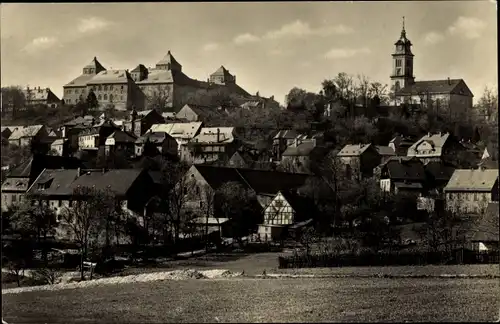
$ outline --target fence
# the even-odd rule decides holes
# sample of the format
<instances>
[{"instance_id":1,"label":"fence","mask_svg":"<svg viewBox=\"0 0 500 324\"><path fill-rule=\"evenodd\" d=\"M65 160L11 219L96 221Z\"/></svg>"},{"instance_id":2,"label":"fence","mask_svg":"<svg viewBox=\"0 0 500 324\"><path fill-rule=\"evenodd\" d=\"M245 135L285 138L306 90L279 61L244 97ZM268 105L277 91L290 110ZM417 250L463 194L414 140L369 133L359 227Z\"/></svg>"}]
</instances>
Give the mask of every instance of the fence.
<instances>
[{"instance_id":1,"label":"fence","mask_svg":"<svg viewBox=\"0 0 500 324\"><path fill-rule=\"evenodd\" d=\"M306 255L296 255L288 257L278 257L279 269L290 268L338 267L353 266L390 266L441 264L496 264L500 263L500 256L498 251L486 252L479 252L467 250L458 250L451 253L447 252L405 253L395 252L397 253L376 253L346 254L328 254Z\"/></svg>"}]
</instances>

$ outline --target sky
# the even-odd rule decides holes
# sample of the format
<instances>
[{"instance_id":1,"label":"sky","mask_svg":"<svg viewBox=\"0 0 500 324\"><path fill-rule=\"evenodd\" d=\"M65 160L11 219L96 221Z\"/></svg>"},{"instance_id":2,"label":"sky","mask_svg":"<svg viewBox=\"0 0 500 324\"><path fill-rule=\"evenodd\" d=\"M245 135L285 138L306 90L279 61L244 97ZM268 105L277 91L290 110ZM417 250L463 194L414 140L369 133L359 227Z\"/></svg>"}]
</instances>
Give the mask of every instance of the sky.
<instances>
[{"instance_id":1,"label":"sky","mask_svg":"<svg viewBox=\"0 0 500 324\"><path fill-rule=\"evenodd\" d=\"M170 50L188 76L204 81L222 65L237 77L236 82L250 93L271 96L283 103L284 97L292 87L298 87L315 92L319 91L321 82L343 72L356 76L364 75L372 80L386 84L390 82L392 51L401 31L404 15L407 36L413 43L415 80L463 78L478 100L486 86L497 87L497 48L496 1L397 1L361 2L309 2L161 3L87 3L53 4L49 3L1 4L1 86L11 85L48 87L61 98L64 85L82 73L82 68L95 57L108 69L134 69L139 63L151 68Z\"/></svg>"}]
</instances>

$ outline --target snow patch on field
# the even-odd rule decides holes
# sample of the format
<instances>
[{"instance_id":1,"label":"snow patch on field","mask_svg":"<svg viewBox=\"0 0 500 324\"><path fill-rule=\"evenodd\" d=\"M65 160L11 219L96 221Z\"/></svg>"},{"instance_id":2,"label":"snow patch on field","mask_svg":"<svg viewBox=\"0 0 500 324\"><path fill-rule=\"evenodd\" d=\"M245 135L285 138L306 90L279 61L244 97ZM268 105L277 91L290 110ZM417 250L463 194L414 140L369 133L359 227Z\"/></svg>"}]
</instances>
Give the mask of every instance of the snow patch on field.
<instances>
[{"instance_id":1,"label":"snow patch on field","mask_svg":"<svg viewBox=\"0 0 500 324\"><path fill-rule=\"evenodd\" d=\"M241 276L241 273L234 273L228 270L218 269L199 271L192 269L188 269L184 270L179 270L164 272L159 272L134 275L113 277L79 282L66 282L72 276L68 274L68 278L64 278L60 284L26 287L21 287L2 290L2 294L14 294L23 292L38 291L51 291L65 289L85 288L89 287L105 285L129 283L168 280L206 279L231 278Z\"/></svg>"}]
</instances>

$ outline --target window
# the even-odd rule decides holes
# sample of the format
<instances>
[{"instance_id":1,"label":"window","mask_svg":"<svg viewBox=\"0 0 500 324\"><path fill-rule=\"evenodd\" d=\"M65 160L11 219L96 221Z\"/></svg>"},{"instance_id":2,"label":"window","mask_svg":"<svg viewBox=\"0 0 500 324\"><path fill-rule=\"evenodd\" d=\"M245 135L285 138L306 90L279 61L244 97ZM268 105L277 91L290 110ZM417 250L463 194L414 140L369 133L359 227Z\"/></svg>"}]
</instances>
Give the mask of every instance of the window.
<instances>
[{"instance_id":1,"label":"window","mask_svg":"<svg viewBox=\"0 0 500 324\"><path fill-rule=\"evenodd\" d=\"M123 101L123 96L120 96L120 100Z\"/></svg>"},{"instance_id":2,"label":"window","mask_svg":"<svg viewBox=\"0 0 500 324\"><path fill-rule=\"evenodd\" d=\"M108 86L106 85L104 85L103 90L106 91L108 90Z\"/></svg>"},{"instance_id":3,"label":"window","mask_svg":"<svg viewBox=\"0 0 500 324\"><path fill-rule=\"evenodd\" d=\"M113 89L113 85L109 85L109 90L112 91Z\"/></svg>"},{"instance_id":4,"label":"window","mask_svg":"<svg viewBox=\"0 0 500 324\"><path fill-rule=\"evenodd\" d=\"M112 101L113 100L113 96L111 93L109 96L109 100Z\"/></svg>"},{"instance_id":5,"label":"window","mask_svg":"<svg viewBox=\"0 0 500 324\"><path fill-rule=\"evenodd\" d=\"M68 88L67 93L70 94L72 93L70 88L69 90Z\"/></svg>"},{"instance_id":6,"label":"window","mask_svg":"<svg viewBox=\"0 0 500 324\"><path fill-rule=\"evenodd\" d=\"M12 202L16 202L17 200L17 195L13 194L12 197Z\"/></svg>"},{"instance_id":7,"label":"window","mask_svg":"<svg viewBox=\"0 0 500 324\"><path fill-rule=\"evenodd\" d=\"M125 89L124 88L123 84L121 87L121 90Z\"/></svg>"},{"instance_id":8,"label":"window","mask_svg":"<svg viewBox=\"0 0 500 324\"><path fill-rule=\"evenodd\" d=\"M103 99L106 100L108 99L107 93L106 95L105 93Z\"/></svg>"},{"instance_id":9,"label":"window","mask_svg":"<svg viewBox=\"0 0 500 324\"><path fill-rule=\"evenodd\" d=\"M396 62L396 67L401 67L402 65L402 60L401 59L397 59Z\"/></svg>"},{"instance_id":10,"label":"window","mask_svg":"<svg viewBox=\"0 0 500 324\"><path fill-rule=\"evenodd\" d=\"M100 85L98 85L98 90L101 91L102 90L102 86Z\"/></svg>"},{"instance_id":11,"label":"window","mask_svg":"<svg viewBox=\"0 0 500 324\"><path fill-rule=\"evenodd\" d=\"M98 100L101 100L102 98L101 94L98 95Z\"/></svg>"},{"instance_id":12,"label":"window","mask_svg":"<svg viewBox=\"0 0 500 324\"><path fill-rule=\"evenodd\" d=\"M401 75L401 68L397 68L396 71L396 75L399 76Z\"/></svg>"}]
</instances>

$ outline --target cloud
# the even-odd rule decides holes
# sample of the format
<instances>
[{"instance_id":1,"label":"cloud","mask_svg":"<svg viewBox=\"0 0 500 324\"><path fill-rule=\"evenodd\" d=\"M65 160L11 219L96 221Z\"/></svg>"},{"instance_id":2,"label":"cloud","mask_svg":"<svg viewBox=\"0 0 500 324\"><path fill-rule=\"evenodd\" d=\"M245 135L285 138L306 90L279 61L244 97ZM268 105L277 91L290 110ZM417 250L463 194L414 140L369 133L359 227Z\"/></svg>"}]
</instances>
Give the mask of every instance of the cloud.
<instances>
[{"instance_id":1,"label":"cloud","mask_svg":"<svg viewBox=\"0 0 500 324\"><path fill-rule=\"evenodd\" d=\"M77 28L80 33L89 33L99 31L105 29L112 23L108 21L98 17L90 17L88 18L84 18L80 19L79 24L78 22Z\"/></svg>"},{"instance_id":2,"label":"cloud","mask_svg":"<svg viewBox=\"0 0 500 324\"><path fill-rule=\"evenodd\" d=\"M436 44L444 40L444 35L441 34L437 32L432 31L428 33L427 33L424 38L424 43L430 45Z\"/></svg>"},{"instance_id":3,"label":"cloud","mask_svg":"<svg viewBox=\"0 0 500 324\"><path fill-rule=\"evenodd\" d=\"M369 48L361 48L357 49L345 48L333 48L325 54L325 58L330 59L341 59L350 58L354 56L366 54L368 54L371 52Z\"/></svg>"},{"instance_id":4,"label":"cloud","mask_svg":"<svg viewBox=\"0 0 500 324\"><path fill-rule=\"evenodd\" d=\"M448 29L449 33L453 35L457 34L458 35L462 35L466 38L471 39L479 38L482 32L486 27L486 23L478 18L472 17L468 17L460 16Z\"/></svg>"},{"instance_id":5,"label":"cloud","mask_svg":"<svg viewBox=\"0 0 500 324\"><path fill-rule=\"evenodd\" d=\"M335 34L349 34L355 32L352 28L344 25L330 26L322 26L317 28L313 28L307 23L301 21L301 20L297 20L291 23L283 25L280 29L276 30L270 31L264 35L265 38L272 39L276 39L286 37L301 37L314 35L317 36L327 36Z\"/></svg>"},{"instance_id":6,"label":"cloud","mask_svg":"<svg viewBox=\"0 0 500 324\"><path fill-rule=\"evenodd\" d=\"M260 39L259 37L249 33L245 33L237 36L233 40L235 44L240 45L248 43L252 43L260 41Z\"/></svg>"},{"instance_id":7,"label":"cloud","mask_svg":"<svg viewBox=\"0 0 500 324\"><path fill-rule=\"evenodd\" d=\"M213 51L218 49L219 47L220 46L216 43L208 43L203 46L203 51Z\"/></svg>"},{"instance_id":8,"label":"cloud","mask_svg":"<svg viewBox=\"0 0 500 324\"><path fill-rule=\"evenodd\" d=\"M286 56L292 53L285 51L284 51L280 49L273 49L269 51L268 54L272 56Z\"/></svg>"},{"instance_id":9,"label":"cloud","mask_svg":"<svg viewBox=\"0 0 500 324\"><path fill-rule=\"evenodd\" d=\"M60 43L56 37L52 37L42 36L44 37L39 37L34 39L28 44L23 48L23 51L33 54L37 52L46 50L54 47Z\"/></svg>"}]
</instances>

